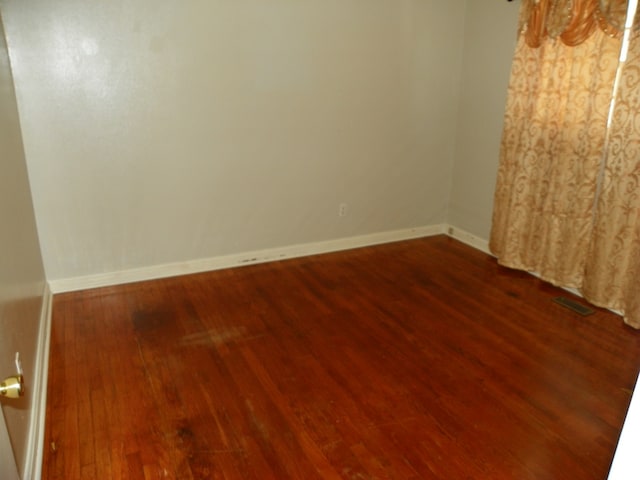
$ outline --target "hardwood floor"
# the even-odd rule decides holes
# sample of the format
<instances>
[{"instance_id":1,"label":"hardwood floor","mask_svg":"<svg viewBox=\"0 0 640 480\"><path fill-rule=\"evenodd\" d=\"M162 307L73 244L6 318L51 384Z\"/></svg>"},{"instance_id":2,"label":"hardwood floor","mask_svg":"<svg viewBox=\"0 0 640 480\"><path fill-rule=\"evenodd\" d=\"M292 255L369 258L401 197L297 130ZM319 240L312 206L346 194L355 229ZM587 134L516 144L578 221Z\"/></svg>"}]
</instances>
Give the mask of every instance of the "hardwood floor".
<instances>
[{"instance_id":1,"label":"hardwood floor","mask_svg":"<svg viewBox=\"0 0 640 480\"><path fill-rule=\"evenodd\" d=\"M129 285L56 295L54 301L43 479L535 479L605 479L640 365L640 333L624 326L620 318L604 310L585 318L551 301L553 297L567 294L526 274L499 267L492 258L444 236L440 236L338 253Z\"/></svg>"}]
</instances>

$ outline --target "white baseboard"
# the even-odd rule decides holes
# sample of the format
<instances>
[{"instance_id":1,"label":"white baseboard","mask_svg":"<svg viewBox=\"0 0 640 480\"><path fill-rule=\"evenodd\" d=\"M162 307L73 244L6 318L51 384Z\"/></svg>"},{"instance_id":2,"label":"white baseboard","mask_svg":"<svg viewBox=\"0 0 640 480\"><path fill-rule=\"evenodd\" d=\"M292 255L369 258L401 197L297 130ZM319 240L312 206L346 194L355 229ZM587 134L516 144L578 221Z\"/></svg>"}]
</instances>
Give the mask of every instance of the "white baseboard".
<instances>
[{"instance_id":1,"label":"white baseboard","mask_svg":"<svg viewBox=\"0 0 640 480\"><path fill-rule=\"evenodd\" d=\"M366 235L276 248L189 261L166 264L101 274L54 280L49 281L50 289L54 294L156 279L255 264L345 250L367 246L436 235L446 233L448 227L442 223L438 225L419 227L401 230L383 232Z\"/></svg>"},{"instance_id":2,"label":"white baseboard","mask_svg":"<svg viewBox=\"0 0 640 480\"><path fill-rule=\"evenodd\" d=\"M46 410L50 336L53 295L48 285L45 285L43 295L34 372L31 406L31 415L29 427L28 439L23 478L25 480L40 480L42 472L42 466L44 447L44 437Z\"/></svg>"},{"instance_id":3,"label":"white baseboard","mask_svg":"<svg viewBox=\"0 0 640 480\"><path fill-rule=\"evenodd\" d=\"M466 244L483 252L493 256L489 249L489 245L488 241L472 234L466 231L451 225L446 226L446 233L451 237Z\"/></svg>"}]
</instances>

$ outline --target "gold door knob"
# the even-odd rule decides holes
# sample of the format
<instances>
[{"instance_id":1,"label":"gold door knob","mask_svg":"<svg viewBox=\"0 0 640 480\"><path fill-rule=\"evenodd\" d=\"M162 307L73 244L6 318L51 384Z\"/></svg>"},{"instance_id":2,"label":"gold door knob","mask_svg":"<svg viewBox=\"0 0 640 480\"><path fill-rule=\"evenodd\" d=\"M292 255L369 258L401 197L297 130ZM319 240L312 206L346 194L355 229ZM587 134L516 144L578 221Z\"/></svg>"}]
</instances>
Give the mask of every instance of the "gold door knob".
<instances>
[{"instance_id":1,"label":"gold door knob","mask_svg":"<svg viewBox=\"0 0 640 480\"><path fill-rule=\"evenodd\" d=\"M24 396L24 380L23 375L19 374L9 377L5 378L0 384L0 396L10 398L18 398Z\"/></svg>"}]
</instances>

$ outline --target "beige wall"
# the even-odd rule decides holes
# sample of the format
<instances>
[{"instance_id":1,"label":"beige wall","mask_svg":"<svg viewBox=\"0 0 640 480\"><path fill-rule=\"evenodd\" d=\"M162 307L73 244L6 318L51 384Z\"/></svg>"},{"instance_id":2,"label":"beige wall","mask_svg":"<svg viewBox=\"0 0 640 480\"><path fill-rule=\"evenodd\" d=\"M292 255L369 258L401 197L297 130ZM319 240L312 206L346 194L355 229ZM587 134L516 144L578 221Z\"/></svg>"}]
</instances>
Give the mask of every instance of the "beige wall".
<instances>
[{"instance_id":1,"label":"beige wall","mask_svg":"<svg viewBox=\"0 0 640 480\"><path fill-rule=\"evenodd\" d=\"M306 2L263 0L192 2L101 0L0 0L5 18L45 268L51 280L189 260L447 222L483 238L488 238L502 118L519 3L489 0L310 0ZM337 216L338 204L348 203L348 217Z\"/></svg>"},{"instance_id":2,"label":"beige wall","mask_svg":"<svg viewBox=\"0 0 640 480\"><path fill-rule=\"evenodd\" d=\"M446 221L454 152L463 36L464 0L267 0L180 2L164 0L0 0L3 6L47 278L57 279L433 224ZM348 203L348 216L338 218L338 204Z\"/></svg>"},{"instance_id":3,"label":"beige wall","mask_svg":"<svg viewBox=\"0 0 640 480\"><path fill-rule=\"evenodd\" d=\"M44 282L44 274L37 236L20 130L18 114L6 44L0 18L0 153L1 157L0 178L0 377L4 377L15 373L14 354L20 352L24 371L27 390L26 396L22 399L2 402L2 407L13 446L19 470L23 471L26 457L27 439L30 417L33 410L31 406L37 343Z\"/></svg>"},{"instance_id":4,"label":"beige wall","mask_svg":"<svg viewBox=\"0 0 640 480\"><path fill-rule=\"evenodd\" d=\"M490 230L493 199L506 94L512 57L514 53L520 2L508 2L504 0L468 0L465 19L465 34L462 81L457 129L455 162L448 216L449 223L483 239L488 239Z\"/></svg>"}]
</instances>

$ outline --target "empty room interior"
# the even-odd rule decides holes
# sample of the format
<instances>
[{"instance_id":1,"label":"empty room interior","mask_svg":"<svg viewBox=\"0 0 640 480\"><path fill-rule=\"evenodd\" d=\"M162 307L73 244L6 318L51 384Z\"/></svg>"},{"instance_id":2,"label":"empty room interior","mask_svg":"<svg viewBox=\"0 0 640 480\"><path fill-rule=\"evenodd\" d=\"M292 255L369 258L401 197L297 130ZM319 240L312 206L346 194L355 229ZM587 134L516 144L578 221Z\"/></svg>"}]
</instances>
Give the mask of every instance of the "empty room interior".
<instances>
[{"instance_id":1,"label":"empty room interior","mask_svg":"<svg viewBox=\"0 0 640 480\"><path fill-rule=\"evenodd\" d=\"M597 0L264 0L173 2L166 0L0 0L0 378L0 477L4 480L59 479L626 479L640 476L632 446L640 440L640 393L634 394L640 362L640 29L634 23L635 1Z\"/></svg>"}]
</instances>

